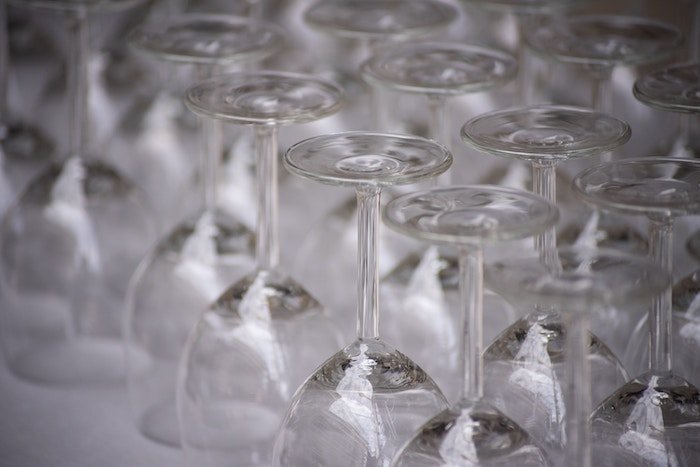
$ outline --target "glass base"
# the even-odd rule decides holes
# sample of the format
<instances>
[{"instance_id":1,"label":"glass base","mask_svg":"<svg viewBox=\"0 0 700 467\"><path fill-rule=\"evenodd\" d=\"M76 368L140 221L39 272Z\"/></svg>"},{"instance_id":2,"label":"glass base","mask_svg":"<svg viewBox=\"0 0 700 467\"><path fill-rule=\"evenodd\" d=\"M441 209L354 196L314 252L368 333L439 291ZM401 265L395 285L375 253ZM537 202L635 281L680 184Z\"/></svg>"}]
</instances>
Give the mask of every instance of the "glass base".
<instances>
[{"instance_id":1,"label":"glass base","mask_svg":"<svg viewBox=\"0 0 700 467\"><path fill-rule=\"evenodd\" d=\"M525 431L498 410L481 400L473 401L462 400L454 407L440 413L423 426L420 430L405 446L392 465L400 467L435 465L477 465L481 467L512 466L537 466L548 465L546 456Z\"/></svg>"},{"instance_id":2,"label":"glass base","mask_svg":"<svg viewBox=\"0 0 700 467\"><path fill-rule=\"evenodd\" d=\"M10 367L14 374L23 379L43 385L71 386L113 384L121 383L125 376L124 350L122 343L119 339L101 338L85 338L39 345L22 353L17 354L10 363Z\"/></svg>"},{"instance_id":3,"label":"glass base","mask_svg":"<svg viewBox=\"0 0 700 467\"><path fill-rule=\"evenodd\" d=\"M404 355L376 338L355 341L325 362L304 384L297 392L279 432L274 453L275 462L284 465L337 465L338 459L364 459L364 465L388 465L400 447L429 417L446 408L446 401L432 379L419 367Z\"/></svg>"},{"instance_id":4,"label":"glass base","mask_svg":"<svg viewBox=\"0 0 700 467\"><path fill-rule=\"evenodd\" d=\"M676 465L687 466L696 465L700 455L700 395L698 389L680 377L670 374L660 374L649 371L622 386L599 406L591 417L593 443L606 446L623 459L634 462L634 465Z\"/></svg>"}]
</instances>

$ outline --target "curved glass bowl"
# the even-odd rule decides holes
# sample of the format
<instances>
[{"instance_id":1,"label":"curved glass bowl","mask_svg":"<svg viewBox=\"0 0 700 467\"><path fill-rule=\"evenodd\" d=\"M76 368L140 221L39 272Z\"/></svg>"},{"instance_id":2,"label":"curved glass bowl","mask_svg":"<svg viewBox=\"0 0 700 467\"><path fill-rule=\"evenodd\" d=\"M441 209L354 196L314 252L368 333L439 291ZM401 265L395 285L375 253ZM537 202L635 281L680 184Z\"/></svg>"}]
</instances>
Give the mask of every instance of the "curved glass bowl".
<instances>
[{"instance_id":1,"label":"curved glass bowl","mask_svg":"<svg viewBox=\"0 0 700 467\"><path fill-rule=\"evenodd\" d=\"M112 169L97 162L86 163L77 158L71 158L61 165L54 165L33 181L5 218L2 231L3 347L9 368L17 375L36 382L63 385L118 382L124 378L123 348L120 340L125 294L130 275L155 238L152 216L143 203L141 194Z\"/></svg>"},{"instance_id":2,"label":"curved glass bowl","mask_svg":"<svg viewBox=\"0 0 700 467\"><path fill-rule=\"evenodd\" d=\"M405 38L423 35L447 26L457 17L458 13L454 6L435 0L364 0L349 2L339 2L331 0L323 0L310 6L304 14L304 20L311 27L332 35L354 39L372 39Z\"/></svg>"},{"instance_id":3,"label":"curved glass bowl","mask_svg":"<svg viewBox=\"0 0 700 467\"><path fill-rule=\"evenodd\" d=\"M643 75L634 84L633 93L637 99L647 105L662 110L674 112L700 113L700 63L689 63L691 64L676 65Z\"/></svg>"},{"instance_id":4,"label":"curved glass bowl","mask_svg":"<svg viewBox=\"0 0 700 467\"><path fill-rule=\"evenodd\" d=\"M384 49L362 64L361 71L364 79L371 84L397 91L431 95L457 95L486 90L501 86L514 78L517 71L516 60L510 55L501 51L484 47L451 43L428 42L405 43Z\"/></svg>"},{"instance_id":5,"label":"curved glass bowl","mask_svg":"<svg viewBox=\"0 0 700 467\"><path fill-rule=\"evenodd\" d=\"M525 39L532 49L547 58L553 58L559 61L581 65L609 67L617 65L630 65L658 60L673 54L682 43L682 33L672 25L654 20L640 17L608 15L582 15L578 16L535 19L527 25Z\"/></svg>"},{"instance_id":6,"label":"curved glass bowl","mask_svg":"<svg viewBox=\"0 0 700 467\"><path fill-rule=\"evenodd\" d=\"M206 212L198 218L184 222L157 244L140 263L131 279L128 290L124 336L127 361L127 382L133 415L141 432L149 438L165 444L180 446L175 399L177 365L184 348L187 337L196 325L199 313L223 293L230 283L234 283L254 267L253 252L254 237L252 233L220 212Z\"/></svg>"}]
</instances>

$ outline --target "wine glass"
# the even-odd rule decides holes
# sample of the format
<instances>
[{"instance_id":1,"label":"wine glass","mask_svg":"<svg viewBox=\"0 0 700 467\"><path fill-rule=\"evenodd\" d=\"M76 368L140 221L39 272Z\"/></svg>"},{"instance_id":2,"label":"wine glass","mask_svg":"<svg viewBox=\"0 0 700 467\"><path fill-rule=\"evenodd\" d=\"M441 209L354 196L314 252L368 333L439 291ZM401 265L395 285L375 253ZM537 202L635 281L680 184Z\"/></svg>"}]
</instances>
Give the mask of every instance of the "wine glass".
<instances>
[{"instance_id":1,"label":"wine glass","mask_svg":"<svg viewBox=\"0 0 700 467\"><path fill-rule=\"evenodd\" d=\"M87 62L89 50L88 12L95 8L115 8L129 6L131 1L36 0L19 3L36 8L50 8L66 12L71 22L69 30L73 42L69 86L70 120L70 151L63 162L50 167L31 182L22 196L8 212L2 227L3 347L8 366L19 377L43 384L76 385L95 383L114 383L124 378L124 356L120 339L125 293L129 277L155 236L155 229L141 192L114 169L90 155L95 152L84 142L90 126L87 120Z\"/></svg>"},{"instance_id":2,"label":"wine glass","mask_svg":"<svg viewBox=\"0 0 700 467\"><path fill-rule=\"evenodd\" d=\"M285 154L284 163L290 171L302 177L332 185L355 187L358 206L358 244L357 339L328 359L297 390L281 425L274 447L273 464L286 466L309 465L336 465L341 458L343 465L386 465L409 435L429 417L447 406L444 397L433 381L419 366L379 337L379 312L378 303L379 281L378 266L380 197L382 188L400 184L408 184L439 175L449 168L453 157L445 147L433 141L418 137L364 132L350 132L315 137L295 144Z\"/></svg>"},{"instance_id":3,"label":"wine glass","mask_svg":"<svg viewBox=\"0 0 700 467\"><path fill-rule=\"evenodd\" d=\"M460 358L462 386L460 399L454 406L443 411L424 424L402 448L392 463L396 466L445 465L520 465L539 466L548 464L545 454L529 435L516 423L484 399L482 347L483 243L503 241L524 238L541 233L555 224L558 218L558 209L543 198L521 191L486 185L438 188L404 195L388 203L385 213L387 224L402 233L434 243L450 245L458 249L459 263L460 308L462 321L461 354Z\"/></svg>"},{"instance_id":4,"label":"wine glass","mask_svg":"<svg viewBox=\"0 0 700 467\"><path fill-rule=\"evenodd\" d=\"M202 120L201 177L203 207L188 220L178 225L154 247L141 262L131 280L127 293L127 312L124 329L125 346L127 358L127 380L131 404L137 425L144 435L159 442L177 446L180 442L175 403L177 364L188 336L199 318L198 312L217 299L229 285L236 282L253 267L254 235L239 221L222 212L217 206L216 179L221 151L221 122L206 116ZM279 48L284 36L275 26L257 21L223 15L188 14L174 17L135 29L128 35L132 46L165 60L197 65L200 75L208 75L214 66L249 63L261 59Z\"/></svg>"},{"instance_id":5,"label":"wine glass","mask_svg":"<svg viewBox=\"0 0 700 467\"><path fill-rule=\"evenodd\" d=\"M590 344L590 334L588 328L591 318L608 307L633 304L639 305L649 301L653 296L663 291L670 282L670 277L648 259L613 250L593 249L586 247L564 247L556 250L561 269L553 272L535 258L506 259L488 266L485 273L486 282L495 290L512 300L556 309L561 312L565 337L564 354L567 378L562 386L565 416L565 449L556 465L589 467L591 463L590 428L587 423L591 412L591 386L599 382L591 377L591 367L588 355ZM600 465L600 459L596 459L595 465Z\"/></svg>"},{"instance_id":6,"label":"wine glass","mask_svg":"<svg viewBox=\"0 0 700 467\"><path fill-rule=\"evenodd\" d=\"M541 17L529 23L525 37L528 45L535 51L544 57L565 63L581 66L589 73L593 81L592 96L593 108L600 112L613 114L610 83L614 67L645 64L665 58L675 53L683 40L682 33L672 25L647 18L626 16L606 15L580 15L578 16L549 18Z\"/></svg>"},{"instance_id":7,"label":"wine glass","mask_svg":"<svg viewBox=\"0 0 700 467\"><path fill-rule=\"evenodd\" d=\"M53 151L53 143L43 130L29 122L13 119L10 114L8 100L10 72L10 53L8 28L7 24L6 1L0 4L0 215L4 213L6 207L13 201L15 196L23 191L24 186L51 162L51 155Z\"/></svg>"},{"instance_id":8,"label":"wine glass","mask_svg":"<svg viewBox=\"0 0 700 467\"><path fill-rule=\"evenodd\" d=\"M564 363L562 359L563 339L562 318L558 310L544 307L537 307L524 317L509 326L484 351L486 393L492 402L528 431L531 435L549 449L559 450L563 442L562 390ZM561 162L594 155L624 144L630 138L630 128L625 122L608 115L581 108L555 105L540 105L493 112L479 116L467 122L462 128L462 137L465 142L480 151L511 159L529 161L532 166L533 192L554 203L556 199L556 166ZM592 335L590 357L592 370L598 383L592 397L596 404L627 379L627 375L617 358L601 340ZM556 251L556 230L553 226L535 238L535 246L544 263L555 272L560 267Z\"/></svg>"},{"instance_id":9,"label":"wine glass","mask_svg":"<svg viewBox=\"0 0 700 467\"><path fill-rule=\"evenodd\" d=\"M383 321L382 334L389 342L401 349L432 376L449 400L455 400L459 389L453 377L457 372L457 317L450 310L459 304L457 258L449 251L440 252L436 244L425 250L410 254L382 280L381 292L387 319ZM373 86L425 97L429 115L429 136L450 149L451 134L447 110L448 99L455 96L486 91L505 85L514 78L517 68L515 60L509 54L490 48L452 43L426 42L407 42L384 48L362 64L361 69L363 78ZM492 337L512 320L495 310L487 316L487 336ZM438 184L449 185L449 171L440 177Z\"/></svg>"},{"instance_id":10,"label":"wine glass","mask_svg":"<svg viewBox=\"0 0 700 467\"><path fill-rule=\"evenodd\" d=\"M655 299L649 312L650 333L649 370L619 388L596 408L592 416L593 439L617 449L620 456L637 463L673 465L694 465L700 453L700 394L696 387L672 370L672 316L671 285ZM599 165L586 170L576 176L573 182L575 193L587 203L621 213L647 215L650 225L650 254L659 267L671 274L673 270L672 259L672 243L673 221L676 217L700 213L700 162L687 159L658 157L632 159Z\"/></svg>"},{"instance_id":11,"label":"wine glass","mask_svg":"<svg viewBox=\"0 0 700 467\"><path fill-rule=\"evenodd\" d=\"M298 283L278 269L277 186L278 126L314 121L337 112L342 103L342 91L334 83L307 75L278 72L252 72L218 76L202 82L189 89L186 95L186 105L198 115L240 125L253 125L255 132L257 169L258 213L256 236L256 270L231 286L203 313L189 337L179 364L176 398L182 445L191 465L229 465L232 459L241 464L269 464L274 434L294 389L321 361L322 356L338 346L338 334L323 312L321 305Z\"/></svg>"}]
</instances>

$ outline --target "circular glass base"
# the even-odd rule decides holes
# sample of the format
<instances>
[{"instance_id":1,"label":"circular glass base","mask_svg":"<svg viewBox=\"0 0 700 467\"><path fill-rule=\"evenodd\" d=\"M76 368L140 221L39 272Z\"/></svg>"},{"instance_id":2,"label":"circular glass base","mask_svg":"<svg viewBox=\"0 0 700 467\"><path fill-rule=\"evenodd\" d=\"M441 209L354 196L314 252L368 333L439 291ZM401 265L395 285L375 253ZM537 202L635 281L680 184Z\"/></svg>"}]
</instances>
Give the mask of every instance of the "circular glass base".
<instances>
[{"instance_id":1,"label":"circular glass base","mask_svg":"<svg viewBox=\"0 0 700 467\"><path fill-rule=\"evenodd\" d=\"M674 66L650 73L643 76L636 81L633 90L635 97L645 104L665 111L700 113L700 62L682 65Z\"/></svg>"},{"instance_id":2,"label":"circular glass base","mask_svg":"<svg viewBox=\"0 0 700 467\"><path fill-rule=\"evenodd\" d=\"M43 385L74 386L97 384L115 384L123 381L125 374L124 350L121 340L105 338L79 338L74 340L54 343L39 344L25 352L17 354L10 364L11 369L18 377Z\"/></svg>"}]
</instances>

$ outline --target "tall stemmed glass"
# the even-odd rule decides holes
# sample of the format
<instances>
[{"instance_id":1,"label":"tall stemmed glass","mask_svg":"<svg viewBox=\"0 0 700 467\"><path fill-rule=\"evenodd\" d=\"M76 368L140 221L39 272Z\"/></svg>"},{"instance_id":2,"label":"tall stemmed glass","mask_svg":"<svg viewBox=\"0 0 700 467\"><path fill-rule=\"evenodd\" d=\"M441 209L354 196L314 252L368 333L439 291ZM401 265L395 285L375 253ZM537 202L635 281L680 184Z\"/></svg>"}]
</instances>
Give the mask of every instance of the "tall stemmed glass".
<instances>
[{"instance_id":1,"label":"tall stemmed glass","mask_svg":"<svg viewBox=\"0 0 700 467\"><path fill-rule=\"evenodd\" d=\"M299 176L331 185L355 187L358 206L358 243L357 340L333 355L315 371L297 391L281 425L274 448L274 466L318 465L386 466L399 447L417 427L434 414L446 407L446 401L436 384L418 365L379 338L378 267L380 195L383 187L412 183L439 175L449 168L453 157L445 147L433 141L417 137L375 133L349 132L322 136L305 140L291 147L284 156L286 168Z\"/></svg>"},{"instance_id":2,"label":"tall stemmed glass","mask_svg":"<svg viewBox=\"0 0 700 467\"><path fill-rule=\"evenodd\" d=\"M342 91L333 83L306 75L278 72L253 72L219 76L195 85L187 91L186 104L194 112L201 116L254 127L257 168L258 216L256 235L256 270L228 288L202 315L189 337L180 362L177 386L177 406L182 444L191 465L229 465L233 458L239 463L264 464L269 462L275 431L294 389L318 365L325 354L338 347L337 332L323 312L321 305L294 280L278 269L277 167L278 159L277 134L279 126L313 121L334 114L341 107Z\"/></svg>"},{"instance_id":3,"label":"tall stemmed glass","mask_svg":"<svg viewBox=\"0 0 700 467\"><path fill-rule=\"evenodd\" d=\"M460 388L454 377L458 372L458 341L456 331L459 317L450 312L459 302L457 286L457 258L450 252L440 252L436 245L425 250L408 256L383 279L381 291L385 313L389 319L383 321L382 334L390 342L400 348L434 378L449 400L454 401ZM425 97L429 116L429 136L450 149L452 135L448 113L448 98L470 93L483 92L505 85L515 77L517 66L514 58L505 52L480 46L433 42L408 43L384 48L362 64L361 71L364 79L373 86ZM491 313L487 318L487 335L492 336L513 320L498 313ZM449 184L449 171L438 179L441 184Z\"/></svg>"},{"instance_id":4,"label":"tall stemmed glass","mask_svg":"<svg viewBox=\"0 0 700 467\"><path fill-rule=\"evenodd\" d=\"M676 65L641 76L635 83L633 90L635 97L643 103L651 107L670 112L678 112L685 116L696 117L700 114L700 63ZM697 306L692 304L692 299L698 292L698 286L694 276L700 277L700 270L675 284L673 292L673 325L674 335L672 339L675 356L675 366L695 385L700 384L700 378L695 377L700 360L698 356L698 342L694 338L698 325L698 319L695 314ZM648 321L644 317L637 326L625 353L625 362L632 369L643 371L649 359L647 339ZM688 238L687 243L692 255L692 245L700 239L700 229ZM688 142L687 132L678 139ZM691 151L685 151L685 155L692 156Z\"/></svg>"},{"instance_id":5,"label":"tall stemmed glass","mask_svg":"<svg viewBox=\"0 0 700 467\"><path fill-rule=\"evenodd\" d=\"M2 176L0 190L0 215L4 212L4 208L11 202L15 195L21 192L27 182L51 161L50 157L53 151L53 143L47 135L37 126L26 121L14 120L10 114L8 100L10 73L10 50L6 6L7 2L3 1L0 5L0 176ZM10 184L7 188L4 183Z\"/></svg>"},{"instance_id":6,"label":"tall stemmed glass","mask_svg":"<svg viewBox=\"0 0 700 467\"><path fill-rule=\"evenodd\" d=\"M441 1L431 0L377 0L345 1L322 0L310 6L304 13L304 20L311 28L335 39L333 53L337 60L332 66L331 73L348 93L349 111L344 113L350 128L378 131L386 130L387 109L391 108L380 88L373 89L371 95L359 74L359 65L371 55L373 49L384 44L408 40L443 30L460 15L455 7ZM354 311L352 289L347 287L347 281L354 276L356 253L355 249L356 205L354 197L347 197L311 230L300 247L294 261L294 269L309 286L337 315L336 319L344 329L351 329ZM402 256L394 251L394 242L385 242L381 256L381 272L387 272ZM317 254L337 257L335 267L330 270L320 263L307 261L308 256ZM344 240L341 248L337 242L339 238ZM342 46L349 47L351 51L343 50ZM322 68L316 72L326 71Z\"/></svg>"},{"instance_id":7,"label":"tall stemmed glass","mask_svg":"<svg viewBox=\"0 0 700 467\"><path fill-rule=\"evenodd\" d=\"M592 415L593 434L599 441L617 448L621 456L634 462L669 465L694 465L700 455L700 395L697 388L672 371L672 320L671 285L655 299L649 312L650 334L649 370L625 384L599 405ZM700 213L700 161L662 157L632 159L595 166L577 175L573 182L575 193L585 201L597 207L628 214L646 215L650 223L650 254L658 266L672 275L672 243L673 221L676 217Z\"/></svg>"},{"instance_id":8,"label":"tall stemmed glass","mask_svg":"<svg viewBox=\"0 0 700 467\"><path fill-rule=\"evenodd\" d=\"M23 378L42 383L67 385L121 381L124 376L123 350L120 342L125 294L129 277L155 237L152 215L145 206L141 192L115 170L92 156L86 142L89 126L87 108L87 62L89 51L88 13L94 8L116 8L131 5L132 1L33 0L19 3L26 6L56 9L68 13L72 43L69 71L70 151L63 163L52 166L29 184L24 194L6 215L2 230L4 323L2 327L5 356L12 371Z\"/></svg>"},{"instance_id":9,"label":"tall stemmed glass","mask_svg":"<svg viewBox=\"0 0 700 467\"><path fill-rule=\"evenodd\" d=\"M548 463L544 453L527 433L515 422L484 400L482 347L483 291L483 244L523 238L538 234L555 224L558 218L557 208L542 198L522 191L486 185L441 188L404 195L389 203L385 211L385 218L388 225L404 234L437 244L449 245L458 249L462 329L461 343L462 389L460 400L452 407L438 414L422 426L403 447L392 463L396 466L441 465L511 465L540 466Z\"/></svg>"},{"instance_id":10,"label":"tall stemmed glass","mask_svg":"<svg viewBox=\"0 0 700 467\"><path fill-rule=\"evenodd\" d=\"M178 445L180 441L178 430L175 401L177 364L188 336L199 317L199 312L221 295L227 286L234 283L253 268L254 235L240 222L217 208L216 179L221 151L221 121L206 116L202 120L201 172L202 208L188 220L175 227L141 262L132 278L127 294L127 313L124 328L125 345L127 357L127 380L132 408L138 428L148 437L167 444ZM208 75L215 66L249 63L263 58L278 50L283 40L283 33L275 26L257 21L223 15L188 14L169 18L161 22L142 26L131 32L129 38L132 46L163 59L197 66L200 75Z\"/></svg>"},{"instance_id":11,"label":"tall stemmed glass","mask_svg":"<svg viewBox=\"0 0 700 467\"><path fill-rule=\"evenodd\" d=\"M556 251L562 267L553 274L543 263L534 259L520 258L503 260L488 266L485 273L487 285L512 300L556 309L561 312L565 336L564 352L566 376L563 392L565 415L566 446L561 461L555 464L575 467L590 467L591 455L589 418L591 411L591 387L599 382L592 376L589 356L590 340L588 329L591 317L611 306L647 303L655 295L663 291L670 282L670 276L647 259L610 250L600 250L583 247L565 247ZM600 465L601 459L596 459L595 465Z\"/></svg>"},{"instance_id":12,"label":"tall stemmed glass","mask_svg":"<svg viewBox=\"0 0 700 467\"><path fill-rule=\"evenodd\" d=\"M561 315L555 310L539 307L511 325L496 338L484 352L486 392L493 403L529 431L534 438L549 448L560 449L563 442L563 405L561 385L564 380L562 354L563 328ZM510 159L529 161L532 166L533 192L552 202L556 203L556 167L559 162L591 156L624 144L630 138L630 128L626 123L611 116L580 108L554 105L541 105L487 113L468 121L462 128L462 140L481 151ZM596 404L627 379L627 375L616 357L602 341L592 335L590 357L595 377L599 382L593 395ZM535 238L535 246L543 261L553 272L561 267L556 252L556 230L554 225Z\"/></svg>"},{"instance_id":13,"label":"tall stemmed glass","mask_svg":"<svg viewBox=\"0 0 700 467\"><path fill-rule=\"evenodd\" d=\"M672 25L646 18L610 15L582 15L578 16L546 18L542 17L528 23L525 38L531 48L546 58L584 67L589 73L593 81L592 94L593 108L600 112L613 113L610 84L613 70L617 66L625 66L645 64L668 57L677 51L682 42L682 33Z\"/></svg>"},{"instance_id":14,"label":"tall stemmed glass","mask_svg":"<svg viewBox=\"0 0 700 467\"><path fill-rule=\"evenodd\" d=\"M578 4L585 3L573 0L463 0L464 3L472 4L484 10L509 13L514 15L517 26L516 31L515 44L519 70L517 80L516 101L519 106L531 103L533 96L532 70L529 64L524 43L524 36L526 31L528 19L535 16L550 14L563 10L567 10Z\"/></svg>"}]
</instances>

